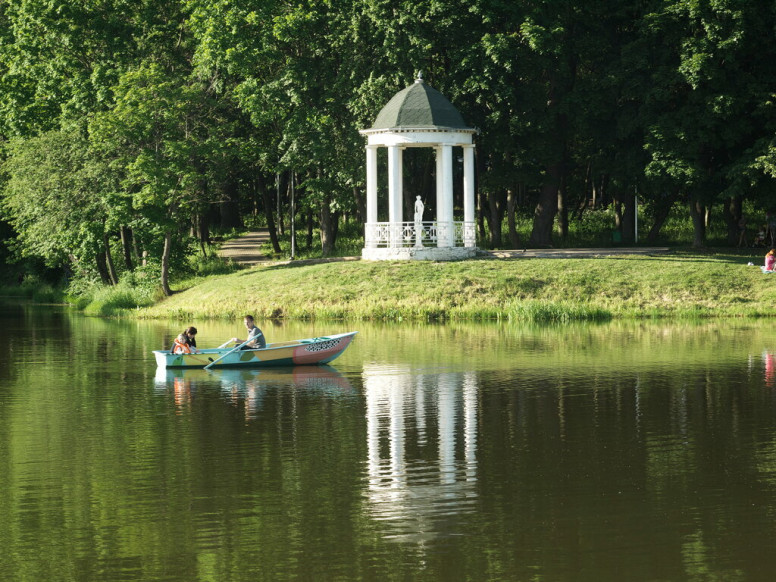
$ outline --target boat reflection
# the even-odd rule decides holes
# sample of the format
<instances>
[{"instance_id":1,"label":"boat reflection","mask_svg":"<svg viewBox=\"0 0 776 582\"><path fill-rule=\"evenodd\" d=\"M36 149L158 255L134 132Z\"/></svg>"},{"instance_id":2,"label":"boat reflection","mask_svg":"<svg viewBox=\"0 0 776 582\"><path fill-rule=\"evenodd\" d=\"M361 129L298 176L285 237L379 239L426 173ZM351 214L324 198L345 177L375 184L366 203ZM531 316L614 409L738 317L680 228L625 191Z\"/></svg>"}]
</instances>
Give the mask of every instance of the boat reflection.
<instances>
[{"instance_id":1,"label":"boat reflection","mask_svg":"<svg viewBox=\"0 0 776 582\"><path fill-rule=\"evenodd\" d=\"M770 351L764 351L762 356L764 361L764 378L766 386L772 388L774 385L774 381L776 374L776 355Z\"/></svg>"},{"instance_id":2,"label":"boat reflection","mask_svg":"<svg viewBox=\"0 0 776 582\"><path fill-rule=\"evenodd\" d=\"M441 531L455 536L455 517L475 511L477 471L478 393L476 372L425 374L412 374L410 370L373 368L366 367L363 373L366 396L367 437L368 509L373 518L384 523L388 530L386 537L403 541L421 541L439 536Z\"/></svg>"},{"instance_id":3,"label":"boat reflection","mask_svg":"<svg viewBox=\"0 0 776 582\"><path fill-rule=\"evenodd\" d=\"M353 391L351 384L341 373L331 366L321 365L300 366L253 369L238 368L232 369L227 368L211 370L195 369L173 369L157 368L155 379L155 387L158 392L172 391L178 413L190 407L192 401L199 390L218 388L226 401L234 405L244 404L246 418L252 419L261 408L267 391L285 388L301 389L307 392L313 391L333 396Z\"/></svg>"}]
</instances>

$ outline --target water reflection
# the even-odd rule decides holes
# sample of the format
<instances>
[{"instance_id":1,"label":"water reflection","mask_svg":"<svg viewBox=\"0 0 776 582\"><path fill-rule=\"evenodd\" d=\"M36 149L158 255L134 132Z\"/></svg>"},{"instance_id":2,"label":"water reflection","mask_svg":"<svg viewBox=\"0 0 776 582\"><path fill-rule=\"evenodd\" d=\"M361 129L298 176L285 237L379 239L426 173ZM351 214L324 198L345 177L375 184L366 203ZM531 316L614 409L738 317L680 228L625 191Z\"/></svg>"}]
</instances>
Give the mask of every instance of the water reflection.
<instances>
[{"instance_id":1,"label":"water reflection","mask_svg":"<svg viewBox=\"0 0 776 582\"><path fill-rule=\"evenodd\" d=\"M772 388L774 385L774 376L776 373L776 355L772 352L766 351L763 353L764 367L764 375L765 385Z\"/></svg>"},{"instance_id":2,"label":"water reflection","mask_svg":"<svg viewBox=\"0 0 776 582\"><path fill-rule=\"evenodd\" d=\"M49 309L0 314L6 339L0 375L0 501L0 579L5 580L372 580L769 580L775 568L773 523L776 516L776 331L772 321L733 321L671 324L640 322L530 330L508 325L387 326L365 324L358 340L333 369L161 371L155 381L150 351L165 344L170 324L67 316ZM273 329L273 336L309 337L334 331L303 322ZM235 334L234 324L190 322L202 328L204 346Z\"/></svg>"},{"instance_id":3,"label":"water reflection","mask_svg":"<svg viewBox=\"0 0 776 582\"><path fill-rule=\"evenodd\" d=\"M457 373L413 374L409 368L365 366L363 373L366 407L367 433L367 510L374 519L384 522L389 530L385 537L406 541L416 541L459 533L450 517L473 512L477 494L477 458L478 390L476 374L472 372ZM444 528L436 523L445 519ZM431 434L435 422L437 434Z\"/></svg>"},{"instance_id":4,"label":"water reflection","mask_svg":"<svg viewBox=\"0 0 776 582\"><path fill-rule=\"evenodd\" d=\"M332 396L354 391L351 384L342 374L333 367L320 365L321 366L301 366L258 369L221 369L210 371L199 369L173 369L157 368L154 381L157 392L172 392L178 415L189 409L198 391L217 386L223 399L234 406L244 405L246 419L253 420L261 409L268 390L283 388L290 388Z\"/></svg>"}]
</instances>

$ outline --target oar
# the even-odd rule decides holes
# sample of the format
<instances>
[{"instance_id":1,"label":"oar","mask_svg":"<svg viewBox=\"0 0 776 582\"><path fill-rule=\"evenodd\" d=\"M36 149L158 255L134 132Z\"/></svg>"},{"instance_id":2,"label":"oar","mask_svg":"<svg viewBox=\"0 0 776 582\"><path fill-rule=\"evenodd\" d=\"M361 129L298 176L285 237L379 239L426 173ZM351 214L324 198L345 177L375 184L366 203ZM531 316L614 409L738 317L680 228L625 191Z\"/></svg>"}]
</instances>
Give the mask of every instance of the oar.
<instances>
[{"instance_id":1,"label":"oar","mask_svg":"<svg viewBox=\"0 0 776 582\"><path fill-rule=\"evenodd\" d=\"M218 347L217 349L221 349L225 348L228 344L232 343L232 341L231 339L219 346Z\"/></svg>"},{"instance_id":2,"label":"oar","mask_svg":"<svg viewBox=\"0 0 776 582\"><path fill-rule=\"evenodd\" d=\"M220 357L206 365L203 369L208 369L235 351L236 351L254 339L255 338L249 338L244 342L234 348Z\"/></svg>"}]
</instances>

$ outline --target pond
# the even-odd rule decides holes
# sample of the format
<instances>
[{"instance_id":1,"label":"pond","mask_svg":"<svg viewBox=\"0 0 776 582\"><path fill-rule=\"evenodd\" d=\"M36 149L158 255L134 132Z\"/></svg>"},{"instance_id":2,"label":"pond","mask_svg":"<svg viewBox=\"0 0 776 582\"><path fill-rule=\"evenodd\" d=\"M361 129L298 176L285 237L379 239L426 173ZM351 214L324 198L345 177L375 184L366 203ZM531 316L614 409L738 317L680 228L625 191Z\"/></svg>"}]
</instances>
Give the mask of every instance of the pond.
<instances>
[{"instance_id":1,"label":"pond","mask_svg":"<svg viewBox=\"0 0 776 582\"><path fill-rule=\"evenodd\" d=\"M360 330L347 352L328 366L253 370L157 371L151 351L169 344L183 323L90 319L61 307L0 306L5 341L0 347L0 579L20 581L59 580L227 581L236 580L767 580L776 569L776 329L771 321L637 322L533 328L507 324L259 323L270 342ZM197 322L199 347L216 346L245 332L241 323Z\"/></svg>"}]
</instances>

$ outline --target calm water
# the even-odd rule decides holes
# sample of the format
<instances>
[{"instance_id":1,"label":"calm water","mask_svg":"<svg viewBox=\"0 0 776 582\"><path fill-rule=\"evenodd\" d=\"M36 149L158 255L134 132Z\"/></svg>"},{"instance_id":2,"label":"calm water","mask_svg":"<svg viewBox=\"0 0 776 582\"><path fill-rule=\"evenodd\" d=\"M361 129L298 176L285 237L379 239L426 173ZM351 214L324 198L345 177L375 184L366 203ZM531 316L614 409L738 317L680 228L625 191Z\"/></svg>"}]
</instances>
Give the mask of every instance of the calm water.
<instances>
[{"instance_id":1,"label":"calm water","mask_svg":"<svg viewBox=\"0 0 776 582\"><path fill-rule=\"evenodd\" d=\"M688 324L622 324L536 329L507 325L361 325L353 345L330 367L248 371L157 371L150 351L168 343L181 327L166 323L107 321L79 316L58 308L0 307L0 486L0 580L74 580L534 580L771 580L776 567L776 330L773 321ZM349 330L349 326L302 323L279 326L262 324L270 342ZM200 346L213 346L243 332L240 324L196 322Z\"/></svg>"}]
</instances>

